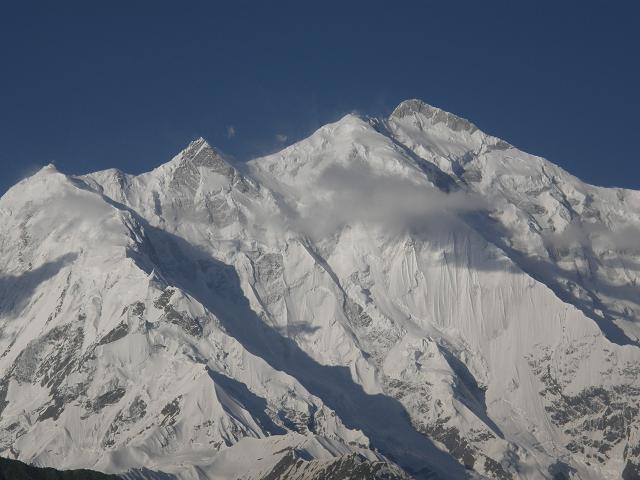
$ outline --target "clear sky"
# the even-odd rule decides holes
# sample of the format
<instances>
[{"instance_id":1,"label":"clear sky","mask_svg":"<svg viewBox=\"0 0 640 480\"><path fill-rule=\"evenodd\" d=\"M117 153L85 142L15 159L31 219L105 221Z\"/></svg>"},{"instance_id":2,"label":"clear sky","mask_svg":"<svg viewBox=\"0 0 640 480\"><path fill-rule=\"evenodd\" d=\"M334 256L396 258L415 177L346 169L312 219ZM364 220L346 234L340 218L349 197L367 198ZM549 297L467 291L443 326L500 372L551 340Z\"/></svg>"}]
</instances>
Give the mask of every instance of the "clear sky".
<instances>
[{"instance_id":1,"label":"clear sky","mask_svg":"<svg viewBox=\"0 0 640 480\"><path fill-rule=\"evenodd\" d=\"M1 1L0 7L0 192L28 173L52 161L65 173L81 173L115 166L133 174L148 170L166 161L196 136L202 136L225 152L241 160L276 150L353 110L367 115L386 115L403 99L415 97L470 119L482 129L532 153L546 157L591 183L640 189L638 114L640 107L640 12L637 1L353 1L245 1L210 2L170 1L36 2Z\"/></svg>"}]
</instances>

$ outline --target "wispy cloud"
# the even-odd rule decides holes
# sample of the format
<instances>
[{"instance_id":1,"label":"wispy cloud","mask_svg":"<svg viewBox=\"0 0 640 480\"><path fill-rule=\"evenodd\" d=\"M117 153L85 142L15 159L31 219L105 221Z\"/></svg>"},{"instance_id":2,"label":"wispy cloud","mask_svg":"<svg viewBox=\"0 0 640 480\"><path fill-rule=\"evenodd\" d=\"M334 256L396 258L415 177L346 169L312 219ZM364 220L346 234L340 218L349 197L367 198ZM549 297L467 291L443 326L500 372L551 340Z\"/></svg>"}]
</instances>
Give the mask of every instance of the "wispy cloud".
<instances>
[{"instance_id":1,"label":"wispy cloud","mask_svg":"<svg viewBox=\"0 0 640 480\"><path fill-rule=\"evenodd\" d=\"M566 248L584 245L588 245L598 249L631 250L638 250L640 247L640 229L632 225L628 225L612 230L601 223L592 222L574 221L569 224L560 232L547 235L546 240L553 246L557 248Z\"/></svg>"},{"instance_id":2,"label":"wispy cloud","mask_svg":"<svg viewBox=\"0 0 640 480\"><path fill-rule=\"evenodd\" d=\"M287 135L283 134L279 133L281 134L276 134L275 137L276 141L280 143L283 143L287 141L288 137Z\"/></svg>"},{"instance_id":3,"label":"wispy cloud","mask_svg":"<svg viewBox=\"0 0 640 480\"><path fill-rule=\"evenodd\" d=\"M311 187L300 193L299 206L287 208L287 226L315 238L321 238L332 234L344 226L360 222L381 226L389 230L417 230L438 228L455 221L457 214L487 207L486 202L476 196L463 192L445 193L432 186L421 177L419 180L397 176L381 175L375 172L365 163L359 163L347 167L333 166L326 169L317 179Z\"/></svg>"},{"instance_id":4,"label":"wispy cloud","mask_svg":"<svg viewBox=\"0 0 640 480\"><path fill-rule=\"evenodd\" d=\"M229 125L228 127L227 125L227 138L231 139L235 137L236 135L236 130L234 126L233 125Z\"/></svg>"}]
</instances>

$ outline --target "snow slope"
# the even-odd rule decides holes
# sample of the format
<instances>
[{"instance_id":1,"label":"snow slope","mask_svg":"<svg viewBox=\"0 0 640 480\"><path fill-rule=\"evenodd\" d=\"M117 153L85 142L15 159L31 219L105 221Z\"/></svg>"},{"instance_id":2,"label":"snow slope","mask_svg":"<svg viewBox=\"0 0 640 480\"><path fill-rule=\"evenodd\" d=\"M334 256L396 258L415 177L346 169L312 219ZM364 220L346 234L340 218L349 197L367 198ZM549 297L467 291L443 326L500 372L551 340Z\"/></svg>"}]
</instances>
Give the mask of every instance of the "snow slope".
<instances>
[{"instance_id":1,"label":"snow slope","mask_svg":"<svg viewBox=\"0 0 640 480\"><path fill-rule=\"evenodd\" d=\"M156 170L135 177L112 169L80 177L66 176L50 166L15 186L0 199L0 275L0 454L40 465L127 473L127 478L154 478L166 474L184 478L322 478L326 475L437 478L638 478L640 471L638 417L640 386L638 247L640 192L589 186L551 163L483 133L470 122L414 99L401 103L388 119L372 119L349 115L280 152L235 166L200 138Z\"/></svg>"}]
</instances>

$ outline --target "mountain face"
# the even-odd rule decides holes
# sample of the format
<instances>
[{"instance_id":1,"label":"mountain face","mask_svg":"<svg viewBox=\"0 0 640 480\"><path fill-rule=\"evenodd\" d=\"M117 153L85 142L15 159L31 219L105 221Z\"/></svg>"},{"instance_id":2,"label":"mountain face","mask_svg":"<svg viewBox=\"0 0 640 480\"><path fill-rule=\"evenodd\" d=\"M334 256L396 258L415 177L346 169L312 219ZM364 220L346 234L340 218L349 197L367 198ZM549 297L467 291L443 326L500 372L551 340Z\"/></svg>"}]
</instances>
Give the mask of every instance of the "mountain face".
<instances>
[{"instance_id":1,"label":"mountain face","mask_svg":"<svg viewBox=\"0 0 640 480\"><path fill-rule=\"evenodd\" d=\"M349 115L280 152L236 166L200 138L156 170L135 176L112 169L83 176L68 176L49 166L11 188L0 201L0 455L37 465L68 469L86 468L134 479L301 479L345 478L640 479L640 192L589 186L546 160L525 153L456 116L414 99L401 103L388 119L371 119Z\"/></svg>"}]
</instances>

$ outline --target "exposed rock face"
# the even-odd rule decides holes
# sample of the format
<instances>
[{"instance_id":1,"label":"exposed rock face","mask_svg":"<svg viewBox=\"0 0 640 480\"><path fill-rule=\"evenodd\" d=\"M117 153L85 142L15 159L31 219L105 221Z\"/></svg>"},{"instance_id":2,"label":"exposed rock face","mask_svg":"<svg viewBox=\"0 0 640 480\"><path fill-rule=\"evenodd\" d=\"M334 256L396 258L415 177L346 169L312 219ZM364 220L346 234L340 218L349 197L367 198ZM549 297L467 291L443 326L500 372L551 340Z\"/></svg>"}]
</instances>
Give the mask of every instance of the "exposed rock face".
<instances>
[{"instance_id":1,"label":"exposed rock face","mask_svg":"<svg viewBox=\"0 0 640 480\"><path fill-rule=\"evenodd\" d=\"M640 355L639 338L640 192L589 186L550 163L483 133L468 121L416 100L403 102L388 119L362 119L351 114L282 151L237 168L200 138L169 162L138 177L111 170L78 177L63 175L50 166L13 188L0 199L0 453L6 457L59 468L89 468L137 479L176 478L183 480L208 478L285 479L358 478L637 479L640 462Z\"/></svg>"},{"instance_id":2,"label":"exposed rock face","mask_svg":"<svg viewBox=\"0 0 640 480\"><path fill-rule=\"evenodd\" d=\"M449 129L455 132L465 131L471 133L477 130L476 126L467 120L445 111L427 104L417 99L413 99L402 102L391 114L391 118L401 120L407 117L419 115L430 122L434 125L441 123Z\"/></svg>"},{"instance_id":3,"label":"exposed rock face","mask_svg":"<svg viewBox=\"0 0 640 480\"><path fill-rule=\"evenodd\" d=\"M330 461L308 460L301 457L296 451L292 450L285 455L261 480L323 480L327 479L336 480L406 480L411 478L399 469L380 461L373 462L356 454L347 455Z\"/></svg>"}]
</instances>

